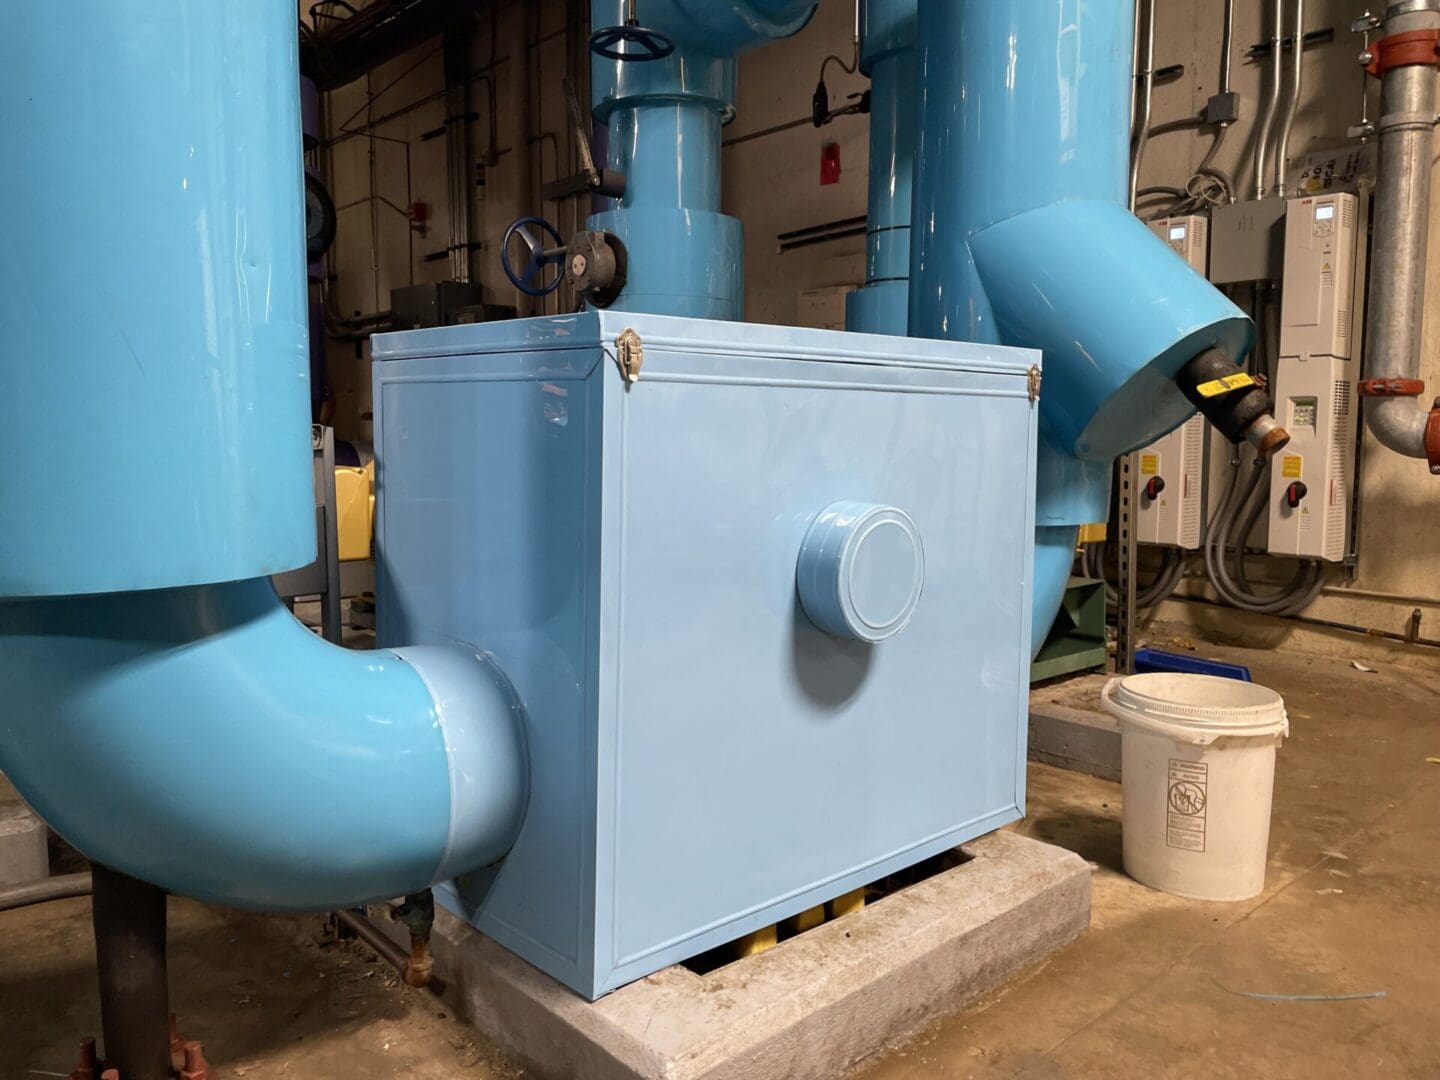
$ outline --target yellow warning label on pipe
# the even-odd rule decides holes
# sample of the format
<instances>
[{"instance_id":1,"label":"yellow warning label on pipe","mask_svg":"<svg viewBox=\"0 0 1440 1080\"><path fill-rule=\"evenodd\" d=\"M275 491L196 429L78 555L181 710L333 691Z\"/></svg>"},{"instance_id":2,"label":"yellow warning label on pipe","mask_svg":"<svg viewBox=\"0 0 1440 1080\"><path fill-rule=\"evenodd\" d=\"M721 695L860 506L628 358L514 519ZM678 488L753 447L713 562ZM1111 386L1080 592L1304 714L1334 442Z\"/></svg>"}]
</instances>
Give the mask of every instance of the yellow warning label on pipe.
<instances>
[{"instance_id":1,"label":"yellow warning label on pipe","mask_svg":"<svg viewBox=\"0 0 1440 1080\"><path fill-rule=\"evenodd\" d=\"M1201 397L1209 399L1240 389L1256 385L1255 380L1247 373L1241 372L1236 374L1201 384L1197 388L1197 392Z\"/></svg>"},{"instance_id":2,"label":"yellow warning label on pipe","mask_svg":"<svg viewBox=\"0 0 1440 1080\"><path fill-rule=\"evenodd\" d=\"M1303 457L1295 455L1285 455L1282 466L1282 476L1287 479L1299 479L1303 477Z\"/></svg>"}]
</instances>

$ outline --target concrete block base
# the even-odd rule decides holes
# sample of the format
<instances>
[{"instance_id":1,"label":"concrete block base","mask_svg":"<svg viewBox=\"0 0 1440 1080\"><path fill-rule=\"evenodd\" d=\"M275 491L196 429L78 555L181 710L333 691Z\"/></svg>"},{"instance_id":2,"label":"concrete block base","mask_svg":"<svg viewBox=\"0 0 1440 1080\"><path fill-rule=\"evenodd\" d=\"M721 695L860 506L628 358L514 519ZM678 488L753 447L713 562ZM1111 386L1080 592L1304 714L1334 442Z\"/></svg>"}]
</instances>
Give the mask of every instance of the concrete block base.
<instances>
[{"instance_id":1,"label":"concrete block base","mask_svg":"<svg viewBox=\"0 0 1440 1080\"><path fill-rule=\"evenodd\" d=\"M1063 947L1089 926L1091 871L1079 855L1009 832L998 832L962 847L971 860L755 955L701 976L678 965L618 990L592 1005L444 911L439 914L432 943L437 969L454 1007L484 1033L546 1077L607 1080L833 1080L867 1057L967 1004Z\"/></svg>"},{"instance_id":2,"label":"concrete block base","mask_svg":"<svg viewBox=\"0 0 1440 1080\"><path fill-rule=\"evenodd\" d=\"M29 883L49 876L48 833L45 824L21 802L0 801L0 888Z\"/></svg>"},{"instance_id":3,"label":"concrete block base","mask_svg":"<svg viewBox=\"0 0 1440 1080\"><path fill-rule=\"evenodd\" d=\"M1101 710L1099 693L1109 676L1080 677L1032 691L1030 700L1028 756L1032 760L1118 782L1121 777L1121 741L1118 720Z\"/></svg>"}]
</instances>

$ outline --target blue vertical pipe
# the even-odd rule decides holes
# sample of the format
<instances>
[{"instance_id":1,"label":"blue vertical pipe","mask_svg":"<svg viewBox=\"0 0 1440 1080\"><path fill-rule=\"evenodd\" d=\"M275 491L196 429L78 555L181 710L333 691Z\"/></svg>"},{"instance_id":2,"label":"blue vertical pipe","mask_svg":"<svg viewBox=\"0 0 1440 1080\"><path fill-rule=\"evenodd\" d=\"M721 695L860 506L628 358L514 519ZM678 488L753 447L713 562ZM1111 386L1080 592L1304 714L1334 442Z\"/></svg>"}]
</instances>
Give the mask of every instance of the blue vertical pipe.
<instances>
[{"instance_id":1,"label":"blue vertical pipe","mask_svg":"<svg viewBox=\"0 0 1440 1080\"><path fill-rule=\"evenodd\" d=\"M0 298L7 330L0 357L0 515L0 768L67 841L95 860L173 891L240 906L306 910L405 894L500 858L520 829L528 778L518 705L502 673L464 647L354 653L328 645L294 620L275 597L268 575L311 562L316 554L309 416L300 106L294 5L287 0L215 5L194 0L112 0L77 17L63 5L21 5L0 42L0 109L17 165L0 171L0 199L27 210L12 221L0 250Z\"/></svg>"},{"instance_id":2,"label":"blue vertical pipe","mask_svg":"<svg viewBox=\"0 0 1440 1080\"><path fill-rule=\"evenodd\" d=\"M847 296L846 329L857 332L903 335L908 331L911 214L917 102L917 78L915 41L917 0L861 0L861 71L871 78L871 95L867 237L866 285Z\"/></svg>"},{"instance_id":3,"label":"blue vertical pipe","mask_svg":"<svg viewBox=\"0 0 1440 1080\"><path fill-rule=\"evenodd\" d=\"M1181 366L1210 346L1238 362L1248 350L1253 329L1246 317L1126 210L1133 4L1128 0L1029 0L1020 4L982 0L919 0L918 31L920 97L911 264L910 333L921 336L984 341L1039 348L1045 353L1038 470L1035 646L1043 642L1058 608L1078 525L1106 519L1111 460L1175 428L1193 412L1172 379Z\"/></svg>"},{"instance_id":4,"label":"blue vertical pipe","mask_svg":"<svg viewBox=\"0 0 1440 1080\"><path fill-rule=\"evenodd\" d=\"M591 217L590 228L609 231L620 238L628 252L627 284L612 309L738 321L743 311L743 229L738 221L720 213L721 126L734 117L738 55L749 48L799 31L813 14L816 0L649 0L640 6L641 23L670 35L678 46L670 57L650 62L592 59L592 91L595 118L607 128L608 167L626 175L627 190L619 205ZM592 0L592 26L600 28L624 23L625 0Z\"/></svg>"}]
</instances>

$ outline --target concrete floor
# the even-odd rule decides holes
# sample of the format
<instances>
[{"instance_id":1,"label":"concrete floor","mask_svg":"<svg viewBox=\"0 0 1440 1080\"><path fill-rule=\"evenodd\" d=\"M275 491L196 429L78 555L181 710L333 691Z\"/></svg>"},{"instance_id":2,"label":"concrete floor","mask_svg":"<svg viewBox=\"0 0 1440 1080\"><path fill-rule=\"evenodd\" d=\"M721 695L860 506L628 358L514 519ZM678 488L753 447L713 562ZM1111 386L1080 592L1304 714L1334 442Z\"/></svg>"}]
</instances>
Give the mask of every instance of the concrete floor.
<instances>
[{"instance_id":1,"label":"concrete floor","mask_svg":"<svg viewBox=\"0 0 1440 1080\"><path fill-rule=\"evenodd\" d=\"M1337 659L1206 647L1206 653L1251 664L1257 679L1286 694L1294 733L1279 757L1268 889L1257 901L1231 905L1196 903L1158 894L1130 881L1120 872L1120 791L1114 784L1037 765L1031 766L1030 815L1020 830L1077 851L1096 864L1092 929L1080 941L992 998L873 1061L862 1080L945 1077L1440 1077L1440 767L1440 689L1440 663L1364 674ZM359 945L322 941L315 921L268 919L172 901L173 998L188 1037L200 1038L226 1077L511 1078L523 1076L426 993L405 989ZM79 899L0 916L0 1079L67 1075L77 1038L98 1028L87 902ZM1245 997L1244 993L1332 994L1385 991L1383 1000L1279 1003Z\"/></svg>"}]
</instances>

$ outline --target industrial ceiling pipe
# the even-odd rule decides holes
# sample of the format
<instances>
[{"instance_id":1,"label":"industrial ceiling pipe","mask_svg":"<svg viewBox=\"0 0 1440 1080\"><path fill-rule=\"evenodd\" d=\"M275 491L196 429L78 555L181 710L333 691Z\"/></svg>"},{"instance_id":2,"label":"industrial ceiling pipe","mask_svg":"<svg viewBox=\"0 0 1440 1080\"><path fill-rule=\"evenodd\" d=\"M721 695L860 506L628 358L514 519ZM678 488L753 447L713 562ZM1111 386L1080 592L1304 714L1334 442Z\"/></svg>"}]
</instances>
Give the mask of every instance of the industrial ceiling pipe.
<instances>
[{"instance_id":1,"label":"industrial ceiling pipe","mask_svg":"<svg viewBox=\"0 0 1440 1080\"><path fill-rule=\"evenodd\" d=\"M0 454L8 463L0 557L0 767L46 822L94 862L177 893L244 908L317 912L415 892L503 857L519 831L529 783L519 701L495 664L459 643L363 653L332 647L299 624L277 600L269 576L310 563L316 551L309 424L305 247L295 7L287 0L213 6L193 0L114 0L78 22L56 5L26 5L0 45L0 106L25 166L0 173L0 195L12 205L65 207L64 214L35 214L8 234L0 264L9 335L0 360ZM62 301L62 282L92 281L98 317L79 321ZM100 466L87 448L97 441L108 448ZM87 163L107 161L103 184Z\"/></svg>"},{"instance_id":2,"label":"industrial ceiling pipe","mask_svg":"<svg viewBox=\"0 0 1440 1080\"><path fill-rule=\"evenodd\" d=\"M476 12L486 0L378 0L367 7L343 18L320 17L302 43L300 59L302 74L314 80L321 90L332 90L343 86L428 39L440 34Z\"/></svg>"},{"instance_id":3,"label":"industrial ceiling pipe","mask_svg":"<svg viewBox=\"0 0 1440 1080\"><path fill-rule=\"evenodd\" d=\"M1366 397L1364 412L1366 423L1379 442L1401 455L1428 460L1431 473L1440 476L1440 398L1428 411L1413 401L1425 391L1420 376L1421 334L1424 313L1433 147L1437 107L1435 36L1440 30L1440 15L1431 4L1394 4L1384 24L1385 36L1373 46L1370 70L1381 78L1381 115L1378 121L1378 164L1373 221L1373 249L1384 256L1372 259L1368 336L1361 393Z\"/></svg>"}]
</instances>

